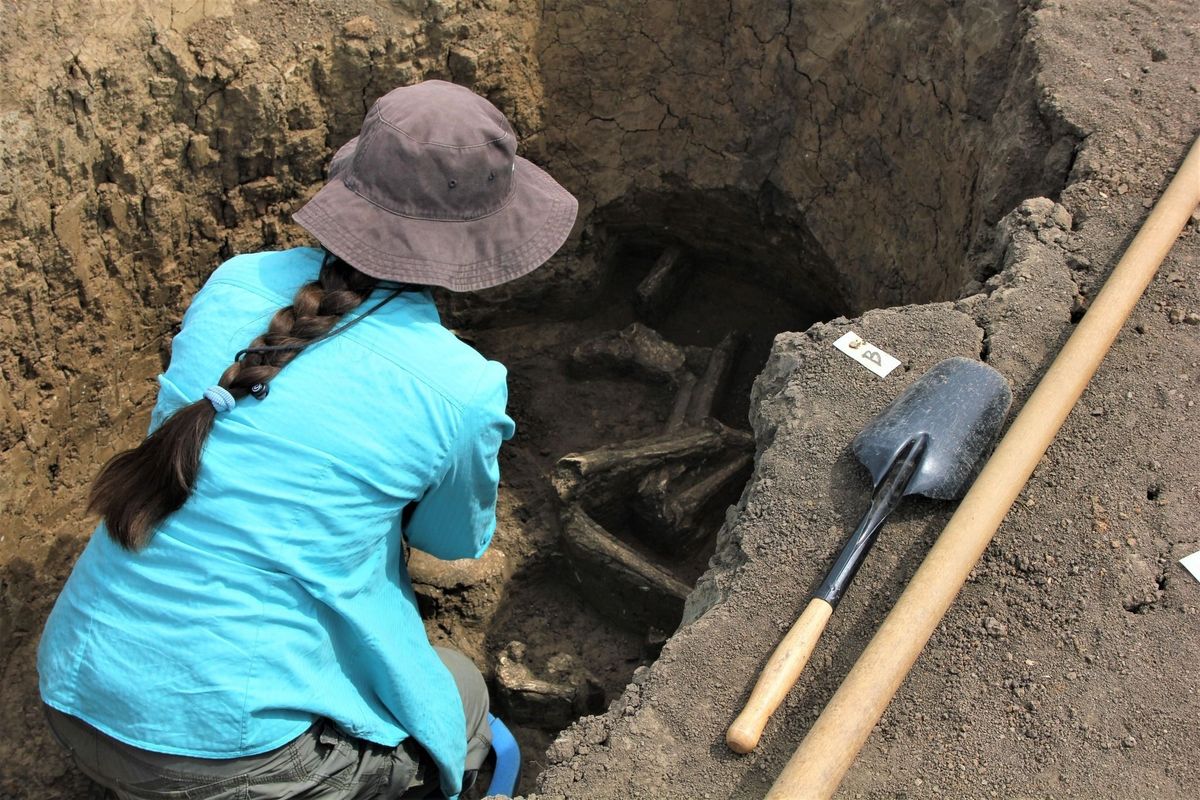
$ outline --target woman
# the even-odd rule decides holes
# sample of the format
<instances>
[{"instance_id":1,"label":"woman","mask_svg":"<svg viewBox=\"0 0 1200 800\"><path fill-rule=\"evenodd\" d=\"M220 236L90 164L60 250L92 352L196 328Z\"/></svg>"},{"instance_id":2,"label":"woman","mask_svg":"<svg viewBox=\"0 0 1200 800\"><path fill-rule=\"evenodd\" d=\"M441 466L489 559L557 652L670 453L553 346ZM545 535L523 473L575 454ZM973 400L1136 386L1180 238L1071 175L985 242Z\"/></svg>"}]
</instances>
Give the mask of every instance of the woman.
<instances>
[{"instance_id":1,"label":"woman","mask_svg":"<svg viewBox=\"0 0 1200 800\"><path fill-rule=\"evenodd\" d=\"M488 752L487 693L479 672L461 654L433 648L426 638L403 561L402 539L440 558L479 557L494 531L499 445L512 435L503 367L478 355L441 326L427 286L474 291L516 278L539 266L561 246L573 225L577 202L545 173L515 154L515 133L497 108L464 88L433 81L395 90L376 102L358 135L335 155L328 184L294 216L324 247L237 256L221 266L192 301L161 384L148 439L106 464L93 487L90 508L103 516L47 621L39 652L40 688L52 729L86 773L124 798L339 798L455 796Z\"/></svg>"}]
</instances>

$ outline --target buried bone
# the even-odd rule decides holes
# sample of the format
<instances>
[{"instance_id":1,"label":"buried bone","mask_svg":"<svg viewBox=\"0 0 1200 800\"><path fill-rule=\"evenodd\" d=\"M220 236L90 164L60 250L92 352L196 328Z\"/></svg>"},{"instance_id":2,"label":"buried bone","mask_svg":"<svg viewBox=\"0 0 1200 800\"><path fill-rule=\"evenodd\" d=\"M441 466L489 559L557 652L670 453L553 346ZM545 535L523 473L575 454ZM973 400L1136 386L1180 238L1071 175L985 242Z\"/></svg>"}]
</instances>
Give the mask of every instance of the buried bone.
<instances>
[{"instance_id":1,"label":"buried bone","mask_svg":"<svg viewBox=\"0 0 1200 800\"><path fill-rule=\"evenodd\" d=\"M669 246L660 255L648 274L638 285L635 292L635 307L640 318L653 322L668 314L683 293L685 283L690 274L690 265L681 248L677 246Z\"/></svg>"},{"instance_id":2,"label":"buried bone","mask_svg":"<svg viewBox=\"0 0 1200 800\"><path fill-rule=\"evenodd\" d=\"M753 452L754 438L747 432L729 428L711 419L698 424L581 453L568 454L559 460L552 478L553 484L563 502L584 498L590 506L630 496L641 476L654 468L680 462L698 465L731 451Z\"/></svg>"},{"instance_id":3,"label":"buried bone","mask_svg":"<svg viewBox=\"0 0 1200 800\"><path fill-rule=\"evenodd\" d=\"M684 371L677 382L678 387L675 399L667 421L664 427L665 432L676 430L684 425L688 408L697 383L697 378L691 371Z\"/></svg>"},{"instance_id":4,"label":"buried bone","mask_svg":"<svg viewBox=\"0 0 1200 800\"><path fill-rule=\"evenodd\" d=\"M506 554L497 547L491 547L479 559L442 560L414 548L410 550L407 563L412 586L422 612L427 615L454 612L466 619L482 622L487 621L495 611L504 583L508 579L510 571Z\"/></svg>"},{"instance_id":5,"label":"buried bone","mask_svg":"<svg viewBox=\"0 0 1200 800\"><path fill-rule=\"evenodd\" d=\"M581 715L598 713L603 710L605 699L603 689L577 657L564 653L552 656L538 675L529 667L526 645L513 640L498 655L496 670L496 703L505 719L510 723L532 725L542 728L564 728Z\"/></svg>"},{"instance_id":6,"label":"buried bone","mask_svg":"<svg viewBox=\"0 0 1200 800\"><path fill-rule=\"evenodd\" d=\"M619 376L633 376L659 382L674 382L684 369L686 358L684 351L645 325L636 322L619 331L612 331L582 343L572 352L570 364L572 373L580 377L588 377L596 373Z\"/></svg>"},{"instance_id":7,"label":"buried bone","mask_svg":"<svg viewBox=\"0 0 1200 800\"><path fill-rule=\"evenodd\" d=\"M733 362L741 345L742 338L737 332L729 332L711 352L706 368L692 391L685 417L688 422L698 422L713 415L714 407L724 394L730 375Z\"/></svg>"},{"instance_id":8,"label":"buried bone","mask_svg":"<svg viewBox=\"0 0 1200 800\"><path fill-rule=\"evenodd\" d=\"M674 630L682 614L684 601L691 588L648 560L632 548L616 539L578 506L572 504L562 512L561 539L564 552L571 563L572 571L584 594L592 604L615 620L634 628L656 627L668 631Z\"/></svg>"},{"instance_id":9,"label":"buried bone","mask_svg":"<svg viewBox=\"0 0 1200 800\"><path fill-rule=\"evenodd\" d=\"M640 538L655 549L679 556L690 554L711 532L701 525L714 508L736 502L736 493L749 477L753 460L750 453L737 453L698 478L683 465L659 468L648 473L639 484L637 494L632 504L633 513L637 521Z\"/></svg>"}]
</instances>

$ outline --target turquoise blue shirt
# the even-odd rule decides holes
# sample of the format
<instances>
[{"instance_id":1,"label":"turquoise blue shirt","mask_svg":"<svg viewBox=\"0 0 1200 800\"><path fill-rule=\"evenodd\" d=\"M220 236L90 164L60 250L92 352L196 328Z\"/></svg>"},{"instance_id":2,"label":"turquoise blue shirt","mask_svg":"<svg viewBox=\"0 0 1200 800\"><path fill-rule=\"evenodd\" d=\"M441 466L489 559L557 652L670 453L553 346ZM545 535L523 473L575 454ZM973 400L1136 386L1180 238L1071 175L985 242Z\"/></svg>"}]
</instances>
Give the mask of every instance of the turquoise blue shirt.
<instances>
[{"instance_id":1,"label":"turquoise blue shirt","mask_svg":"<svg viewBox=\"0 0 1200 800\"><path fill-rule=\"evenodd\" d=\"M452 678L427 640L402 557L402 539L442 559L479 557L494 534L499 444L513 434L503 366L485 359L443 327L428 293L408 291L350 329L303 352L273 379L267 399L243 398L234 410L217 415L191 499L163 522L142 552L128 553L113 543L101 524L91 538L48 619L38 654L42 699L128 744L152 751L208 758L229 758L266 752L300 735L317 717L327 717L353 735L390 747L413 736L437 762L446 794L459 792L467 739L462 707ZM198 399L300 287L319 273L320 252L305 248L235 257L218 269L195 298L174 341L170 366L162 377L151 429L177 408ZM380 288L347 321L387 294ZM402 510L420 500L403 531Z\"/></svg>"}]
</instances>

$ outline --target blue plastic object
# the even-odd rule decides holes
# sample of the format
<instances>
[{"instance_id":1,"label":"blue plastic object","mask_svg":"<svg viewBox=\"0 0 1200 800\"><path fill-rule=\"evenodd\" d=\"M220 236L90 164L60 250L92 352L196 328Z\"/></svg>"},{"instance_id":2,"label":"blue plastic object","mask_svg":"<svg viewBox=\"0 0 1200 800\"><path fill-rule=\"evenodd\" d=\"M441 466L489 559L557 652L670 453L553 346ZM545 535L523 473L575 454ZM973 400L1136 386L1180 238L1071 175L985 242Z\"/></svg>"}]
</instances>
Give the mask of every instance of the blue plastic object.
<instances>
[{"instance_id":1,"label":"blue plastic object","mask_svg":"<svg viewBox=\"0 0 1200 800\"><path fill-rule=\"evenodd\" d=\"M492 748L495 754L495 768L486 794L510 797L514 794L520 777L521 765L520 747L512 734L502 721L489 713L488 719L492 735Z\"/></svg>"}]
</instances>

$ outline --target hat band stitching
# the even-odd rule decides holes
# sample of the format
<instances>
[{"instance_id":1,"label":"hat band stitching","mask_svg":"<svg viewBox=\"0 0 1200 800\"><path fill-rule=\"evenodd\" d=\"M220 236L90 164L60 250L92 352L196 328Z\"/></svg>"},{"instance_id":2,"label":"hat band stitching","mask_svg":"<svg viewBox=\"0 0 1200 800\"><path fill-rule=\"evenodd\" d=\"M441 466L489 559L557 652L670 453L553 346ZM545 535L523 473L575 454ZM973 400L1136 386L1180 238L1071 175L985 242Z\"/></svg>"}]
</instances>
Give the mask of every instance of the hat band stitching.
<instances>
[{"instance_id":1,"label":"hat band stitching","mask_svg":"<svg viewBox=\"0 0 1200 800\"><path fill-rule=\"evenodd\" d=\"M510 186L509 192L500 206L479 216L464 217L419 216L391 209L362 194L347 184L344 177L338 176L335 180L340 180L347 189L358 197L385 212L408 219L441 222L472 222L485 219L504 210L512 201L516 193L516 183Z\"/></svg>"},{"instance_id":2,"label":"hat band stitching","mask_svg":"<svg viewBox=\"0 0 1200 800\"><path fill-rule=\"evenodd\" d=\"M390 122L385 117L379 116L379 122L396 131L417 144L460 150L471 149L489 146L498 142L504 141L510 137L511 131L505 131L501 136L478 144L464 145L454 145L445 143L426 141L422 141L398 126Z\"/></svg>"}]
</instances>

